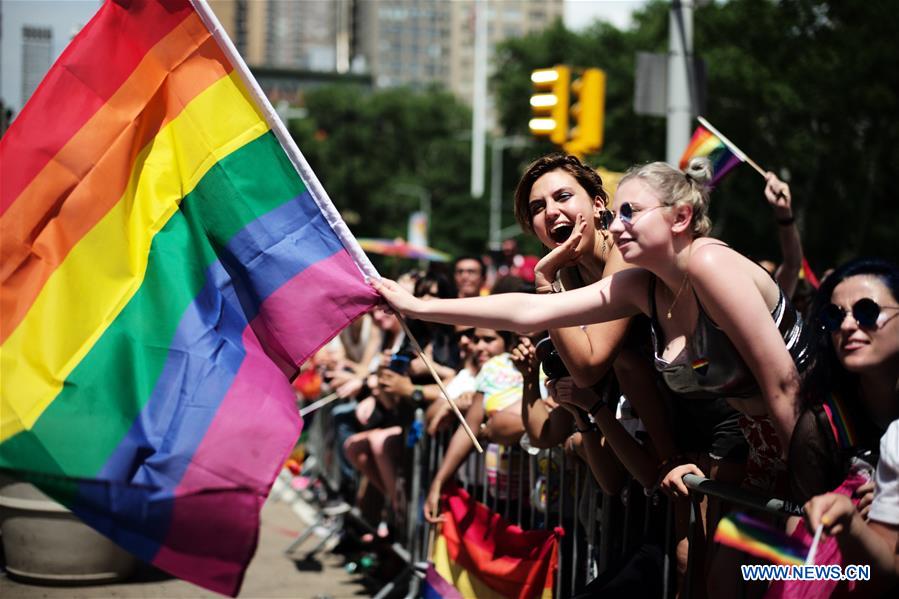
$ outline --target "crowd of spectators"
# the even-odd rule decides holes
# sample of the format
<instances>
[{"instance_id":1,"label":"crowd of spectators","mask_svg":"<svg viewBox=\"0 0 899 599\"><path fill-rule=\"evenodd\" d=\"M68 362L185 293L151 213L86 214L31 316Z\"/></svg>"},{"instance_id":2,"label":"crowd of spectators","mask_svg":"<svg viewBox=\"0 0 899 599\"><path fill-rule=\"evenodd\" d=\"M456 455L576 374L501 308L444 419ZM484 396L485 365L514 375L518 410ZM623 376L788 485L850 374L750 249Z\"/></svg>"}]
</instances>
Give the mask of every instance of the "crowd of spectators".
<instances>
[{"instance_id":1,"label":"crowd of spectators","mask_svg":"<svg viewBox=\"0 0 899 599\"><path fill-rule=\"evenodd\" d=\"M719 519L735 506L691 491L682 478L688 473L717 480L765 497L779 497L805 505L805 517L774 522L787 533L809 544L819 526L824 530L817 563L872 565L869 583L827 582L807 596L876 596L896 589L899 571L899 267L885 259L860 257L834 269L816 291L802 274L803 255L788 185L769 172L763 193L771 206L782 254L781 265L759 264L709 235L710 167L706 159L693 159L683 172L660 162L633 168L621 179L613 203L596 172L572 156L554 154L536 160L523 175L515 195L516 219L547 248L539 262L516 260L517 248L507 243L505 270L496 277L478 256L458 257L447 276L437 269L374 283L386 305L357 320L315 359L341 403L331 413L344 468L340 492L376 522L379 536L390 537L392 518L408 509L401 472L414 407L426 410L425 435L446 435L443 456L427 485L422 515L432 524L441 521L441 492L463 472L473 445L397 321L403 315L471 429L487 447L490 484L504 501L532 501L516 495L510 447L560 448L585 463L602 492L618 496L633 484L672 505L678 591L697 598L743 592L756 596L800 596L789 582L750 585L738 592L740 564L755 563L748 555L719 547L712 539ZM658 596L655 576L627 576L631 571L662 571L664 517L649 529L641 549L623 558L612 574L597 578L578 596ZM702 533L687 539L691 503L699 510ZM685 576L689 562L699 575Z\"/></svg>"}]
</instances>

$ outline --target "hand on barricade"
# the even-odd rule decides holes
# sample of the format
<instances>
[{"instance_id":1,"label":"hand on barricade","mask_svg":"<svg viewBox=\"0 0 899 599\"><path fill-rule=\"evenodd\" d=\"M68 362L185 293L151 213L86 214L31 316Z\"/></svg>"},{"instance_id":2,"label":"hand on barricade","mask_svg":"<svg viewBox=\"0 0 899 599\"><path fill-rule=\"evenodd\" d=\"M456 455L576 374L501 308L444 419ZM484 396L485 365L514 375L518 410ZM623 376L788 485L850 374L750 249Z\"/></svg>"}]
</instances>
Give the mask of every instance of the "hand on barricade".
<instances>
[{"instance_id":1,"label":"hand on barricade","mask_svg":"<svg viewBox=\"0 0 899 599\"><path fill-rule=\"evenodd\" d=\"M875 486L874 480L870 480L858 487L854 493L853 496L859 500L856 508L863 519L867 521L873 499Z\"/></svg>"},{"instance_id":2,"label":"hand on barricade","mask_svg":"<svg viewBox=\"0 0 899 599\"><path fill-rule=\"evenodd\" d=\"M539 293L554 282L558 276L558 272L562 267L576 263L580 257L581 252L578 248L586 227L586 220L579 214L574 225L573 231L565 242L553 249L535 265L535 286Z\"/></svg>"},{"instance_id":3,"label":"hand on barricade","mask_svg":"<svg viewBox=\"0 0 899 599\"><path fill-rule=\"evenodd\" d=\"M690 463L675 466L665 475L660 484L661 489L668 495L675 499L684 498L689 496L689 489L683 481L683 476L687 474L694 474L701 477L705 477L705 474L694 464Z\"/></svg>"},{"instance_id":4,"label":"hand on barricade","mask_svg":"<svg viewBox=\"0 0 899 599\"><path fill-rule=\"evenodd\" d=\"M438 480L433 481L423 504L423 514L426 521L432 524L436 524L444 521L444 517L441 513L440 506L441 484Z\"/></svg>"},{"instance_id":5,"label":"hand on barricade","mask_svg":"<svg viewBox=\"0 0 899 599\"><path fill-rule=\"evenodd\" d=\"M835 493L830 493L814 497L804 504L805 518L809 529L813 534L821 524L825 533L832 536L840 535L849 532L858 512L850 498L844 495ZM856 520L861 523L861 517Z\"/></svg>"},{"instance_id":6,"label":"hand on barricade","mask_svg":"<svg viewBox=\"0 0 899 599\"><path fill-rule=\"evenodd\" d=\"M521 337L520 340L510 353L511 360L516 368L526 380L537 373L539 368L539 363L534 345L528 337Z\"/></svg>"}]
</instances>

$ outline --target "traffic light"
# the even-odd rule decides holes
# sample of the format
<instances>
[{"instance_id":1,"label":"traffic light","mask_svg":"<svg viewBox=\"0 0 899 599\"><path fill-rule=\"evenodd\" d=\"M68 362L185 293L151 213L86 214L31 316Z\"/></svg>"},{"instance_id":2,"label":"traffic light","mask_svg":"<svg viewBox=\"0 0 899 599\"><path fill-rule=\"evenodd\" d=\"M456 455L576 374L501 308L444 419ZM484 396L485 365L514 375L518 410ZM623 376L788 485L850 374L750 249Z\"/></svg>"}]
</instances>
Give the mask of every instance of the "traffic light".
<instances>
[{"instance_id":1,"label":"traffic light","mask_svg":"<svg viewBox=\"0 0 899 599\"><path fill-rule=\"evenodd\" d=\"M569 102L570 68L564 65L557 65L551 68L534 70L530 76L536 92L531 96L530 102L534 116L528 124L532 135L548 137L554 144L561 146L568 140L569 120Z\"/></svg>"},{"instance_id":2,"label":"traffic light","mask_svg":"<svg viewBox=\"0 0 899 599\"><path fill-rule=\"evenodd\" d=\"M597 68L589 68L584 70L580 77L571 84L572 100L571 115L575 121L575 125L571 132L571 140L564 146L566 151L572 154L580 156L597 151L601 148L603 141L604 107L605 87L606 79L605 72Z\"/></svg>"}]
</instances>

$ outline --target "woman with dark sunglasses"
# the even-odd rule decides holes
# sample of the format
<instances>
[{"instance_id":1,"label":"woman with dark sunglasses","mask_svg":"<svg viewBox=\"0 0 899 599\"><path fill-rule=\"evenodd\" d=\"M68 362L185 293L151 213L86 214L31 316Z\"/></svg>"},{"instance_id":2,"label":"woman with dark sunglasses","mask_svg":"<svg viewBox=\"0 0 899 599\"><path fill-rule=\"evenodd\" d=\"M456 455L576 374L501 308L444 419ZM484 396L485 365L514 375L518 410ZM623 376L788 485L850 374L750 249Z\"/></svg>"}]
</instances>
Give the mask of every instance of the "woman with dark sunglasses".
<instances>
[{"instance_id":1,"label":"woman with dark sunglasses","mask_svg":"<svg viewBox=\"0 0 899 599\"><path fill-rule=\"evenodd\" d=\"M899 267L882 259L861 258L850 262L838 268L824 280L814 299L808 321L814 337L813 362L803 384L803 410L795 429L790 451L791 481L795 497L801 501L836 488L845 480L855 459L876 450L881 436L890 422L899 417L899 275ZM872 455L867 460L872 468L876 461ZM868 507L865 500L860 509Z\"/></svg>"},{"instance_id":2,"label":"woman with dark sunglasses","mask_svg":"<svg viewBox=\"0 0 899 599\"><path fill-rule=\"evenodd\" d=\"M789 453L790 481L794 497L800 504L809 501L810 514L824 505L838 504L843 511L858 512L858 520L866 522L874 493L873 477L881 437L891 422L899 416L899 266L881 259L861 258L845 264L826 277L813 300L808 323L813 336L812 363L803 382L802 392L803 408L794 431ZM825 535L819 545L816 564L841 564L842 559L836 539ZM830 596L838 586L836 581L818 581L815 596ZM779 582L771 586L772 597L788 596L795 583ZM792 535L809 543L813 534L800 525ZM895 547L895 530L893 526L893 543Z\"/></svg>"}]
</instances>

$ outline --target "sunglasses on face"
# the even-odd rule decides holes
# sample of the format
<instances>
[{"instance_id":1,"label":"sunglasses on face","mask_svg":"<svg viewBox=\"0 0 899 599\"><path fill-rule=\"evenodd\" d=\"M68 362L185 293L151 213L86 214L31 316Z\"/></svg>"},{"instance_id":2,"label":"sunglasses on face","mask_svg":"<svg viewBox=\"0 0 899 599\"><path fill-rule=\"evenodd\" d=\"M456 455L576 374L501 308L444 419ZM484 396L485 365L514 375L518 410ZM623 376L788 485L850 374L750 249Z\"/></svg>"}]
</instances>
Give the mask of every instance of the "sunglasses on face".
<instances>
[{"instance_id":1,"label":"sunglasses on face","mask_svg":"<svg viewBox=\"0 0 899 599\"><path fill-rule=\"evenodd\" d=\"M881 311L885 309L899 309L899 306L881 306L872 299L868 298L862 298L855 302L849 311L859 327L863 329L875 329ZM835 304L830 304L823 309L820 317L822 329L832 333L839 330L847 314L847 310Z\"/></svg>"},{"instance_id":2,"label":"sunglasses on face","mask_svg":"<svg viewBox=\"0 0 899 599\"><path fill-rule=\"evenodd\" d=\"M622 223L626 225L632 225L636 223L636 218L641 212L644 214L649 212L658 208L664 208L668 206L660 205L656 206L644 210L639 208L635 209L629 202L624 202L618 207L617 214Z\"/></svg>"}]
</instances>

